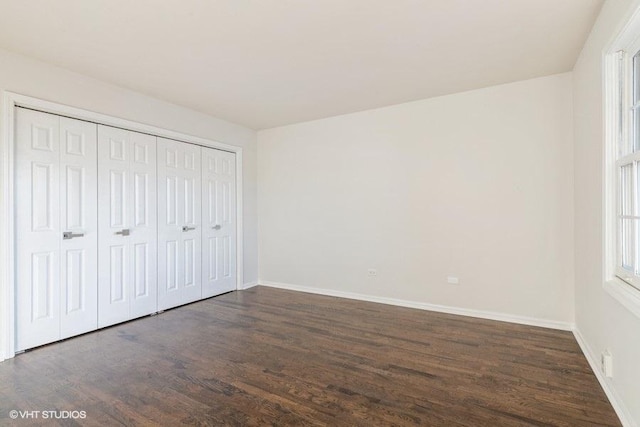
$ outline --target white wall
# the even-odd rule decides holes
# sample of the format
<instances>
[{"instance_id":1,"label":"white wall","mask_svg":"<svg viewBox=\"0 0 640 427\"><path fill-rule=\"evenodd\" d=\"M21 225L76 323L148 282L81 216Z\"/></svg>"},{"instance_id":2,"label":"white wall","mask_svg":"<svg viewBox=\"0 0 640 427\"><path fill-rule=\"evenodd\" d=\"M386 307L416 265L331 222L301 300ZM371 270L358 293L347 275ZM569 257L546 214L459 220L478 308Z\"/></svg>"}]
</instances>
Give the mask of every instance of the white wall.
<instances>
[{"instance_id":1,"label":"white wall","mask_svg":"<svg viewBox=\"0 0 640 427\"><path fill-rule=\"evenodd\" d=\"M260 281L288 284L471 309L560 322L573 323L573 187L571 73L562 74L268 130L258 131L258 181ZM447 275L460 276L460 286L446 284ZM378 277L368 277L367 268L377 268Z\"/></svg>"},{"instance_id":2,"label":"white wall","mask_svg":"<svg viewBox=\"0 0 640 427\"><path fill-rule=\"evenodd\" d=\"M603 267L603 128L602 51L617 34L629 17L633 6L638 4L638 0L617 0L606 2L574 69L574 99L575 165L575 238L576 324L588 347L593 358L599 360L601 352L608 347L613 355L614 367L614 377L607 381L628 420L635 420L636 425L640 425L640 319L632 314L603 290L604 271Z\"/></svg>"},{"instance_id":3,"label":"white wall","mask_svg":"<svg viewBox=\"0 0 640 427\"><path fill-rule=\"evenodd\" d=\"M0 50L0 92L5 90L72 106L192 135L243 147L244 215L244 283L256 282L258 273L257 247L256 160L257 156L256 143L256 134L253 130L131 91L107 84L91 78L24 57ZM0 341L0 361L2 357L4 344ZM0 316L0 332L5 329L1 323L4 316Z\"/></svg>"}]
</instances>

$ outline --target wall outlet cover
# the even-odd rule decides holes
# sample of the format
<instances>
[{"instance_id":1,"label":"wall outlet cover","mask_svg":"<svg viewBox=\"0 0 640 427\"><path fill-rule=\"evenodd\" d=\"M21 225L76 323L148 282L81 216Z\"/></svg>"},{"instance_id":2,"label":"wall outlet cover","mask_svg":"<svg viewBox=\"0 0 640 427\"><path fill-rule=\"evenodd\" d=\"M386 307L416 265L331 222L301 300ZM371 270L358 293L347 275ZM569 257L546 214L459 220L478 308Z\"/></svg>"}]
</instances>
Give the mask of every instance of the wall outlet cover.
<instances>
[{"instance_id":1,"label":"wall outlet cover","mask_svg":"<svg viewBox=\"0 0 640 427\"><path fill-rule=\"evenodd\" d=\"M458 285L460 282L459 283L459 278L454 276L448 276L447 279L447 283L452 284Z\"/></svg>"}]
</instances>

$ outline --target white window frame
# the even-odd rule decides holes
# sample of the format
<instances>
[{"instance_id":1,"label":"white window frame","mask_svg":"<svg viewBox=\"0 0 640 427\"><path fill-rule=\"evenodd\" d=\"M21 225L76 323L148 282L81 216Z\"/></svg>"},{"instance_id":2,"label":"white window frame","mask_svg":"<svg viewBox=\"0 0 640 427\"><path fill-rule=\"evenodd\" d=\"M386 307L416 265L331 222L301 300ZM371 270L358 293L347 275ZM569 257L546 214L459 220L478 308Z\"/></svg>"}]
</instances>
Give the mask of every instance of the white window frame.
<instances>
[{"instance_id":1,"label":"white window frame","mask_svg":"<svg viewBox=\"0 0 640 427\"><path fill-rule=\"evenodd\" d=\"M619 35L604 52L603 64L604 88L605 99L604 106L605 129L604 160L604 216L605 220L604 235L604 289L631 312L640 318L640 182L640 148L621 156L619 152L622 143L633 144L633 109L640 109L640 100L633 106L633 89L632 63L634 55L640 51L640 12L636 12ZM631 179L635 198L632 204L632 213L624 218L638 219L632 233L634 241L631 257L633 261L633 272L622 267L622 231L620 226L622 193L621 174L621 166L630 164L634 165ZM639 77L635 83L640 84ZM640 132L640 124L636 131Z\"/></svg>"}]
</instances>

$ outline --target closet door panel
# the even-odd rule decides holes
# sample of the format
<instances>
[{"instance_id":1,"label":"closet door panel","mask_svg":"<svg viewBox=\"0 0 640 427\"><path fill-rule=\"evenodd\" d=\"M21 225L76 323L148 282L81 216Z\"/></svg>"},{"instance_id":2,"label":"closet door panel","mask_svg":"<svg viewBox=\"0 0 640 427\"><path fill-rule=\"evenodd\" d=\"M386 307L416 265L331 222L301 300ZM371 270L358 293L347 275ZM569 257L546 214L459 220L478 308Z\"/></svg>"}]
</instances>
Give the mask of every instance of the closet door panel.
<instances>
[{"instance_id":1,"label":"closet door panel","mask_svg":"<svg viewBox=\"0 0 640 427\"><path fill-rule=\"evenodd\" d=\"M179 148L178 143L160 138L158 138L158 245L159 249L158 262L161 269L158 279L158 309L162 310L182 304L181 284L184 280L184 272L181 268L181 262L179 258L182 233L181 225L183 221L180 196L181 180L178 162Z\"/></svg>"},{"instance_id":2,"label":"closet door panel","mask_svg":"<svg viewBox=\"0 0 640 427\"><path fill-rule=\"evenodd\" d=\"M60 217L60 164L59 117L24 109L16 109L16 183L18 187L16 193L16 294L17 299L16 312L17 327L16 336L16 347L18 351L37 346L60 339L60 263L61 230Z\"/></svg>"},{"instance_id":3,"label":"closet door panel","mask_svg":"<svg viewBox=\"0 0 640 427\"><path fill-rule=\"evenodd\" d=\"M100 208L98 219L100 233L99 256L99 302L98 315L99 326L103 327L129 319L129 290L131 265L128 241L122 230L127 230L131 207L130 195L128 190L130 177L128 153L129 139L127 131L104 126L98 126L98 156L99 166L98 197Z\"/></svg>"},{"instance_id":4,"label":"closet door panel","mask_svg":"<svg viewBox=\"0 0 640 427\"><path fill-rule=\"evenodd\" d=\"M201 166L202 148L197 145L182 143L184 172L184 219L182 239L182 268L184 272L184 294L185 302L192 302L202 298L202 269L201 248L202 244L201 183Z\"/></svg>"},{"instance_id":5,"label":"closet door panel","mask_svg":"<svg viewBox=\"0 0 640 427\"><path fill-rule=\"evenodd\" d=\"M203 297L209 297L236 289L236 265L235 261L236 247L236 229L235 216L236 204L235 154L208 148L202 148L202 159L203 185L202 197L203 217Z\"/></svg>"},{"instance_id":6,"label":"closet door panel","mask_svg":"<svg viewBox=\"0 0 640 427\"><path fill-rule=\"evenodd\" d=\"M137 317L157 312L157 178L156 137L130 132L132 155L130 170L132 174L132 205L131 220L132 228L129 241L131 245L132 260L131 317Z\"/></svg>"},{"instance_id":7,"label":"closet door panel","mask_svg":"<svg viewBox=\"0 0 640 427\"><path fill-rule=\"evenodd\" d=\"M158 238L159 248L158 261L161 268L161 273L158 278L158 309L170 308L200 299L202 295L201 274L201 194L200 147L158 137Z\"/></svg>"},{"instance_id":8,"label":"closet door panel","mask_svg":"<svg viewBox=\"0 0 640 427\"><path fill-rule=\"evenodd\" d=\"M199 195L194 194L195 186L195 178L191 177L185 177L183 191L184 196L183 200L184 208L182 241L180 247L180 267L183 272L184 294L185 302L194 301L201 298L201 288L196 290L196 286L200 284L200 280L196 278L196 268L198 276L200 275L200 269L196 262L195 254L200 254L200 235L199 224L196 224L196 206Z\"/></svg>"},{"instance_id":9,"label":"closet door panel","mask_svg":"<svg viewBox=\"0 0 640 427\"><path fill-rule=\"evenodd\" d=\"M156 137L106 126L99 126L98 132L99 144L99 203L101 207L99 218L100 226L99 325L103 327L157 311L157 232L156 209Z\"/></svg>"},{"instance_id":10,"label":"closet door panel","mask_svg":"<svg viewBox=\"0 0 640 427\"><path fill-rule=\"evenodd\" d=\"M96 193L97 189L97 124L60 117L60 133L61 181L60 186L62 231L80 236L61 240L61 338L65 338L97 329L97 197Z\"/></svg>"}]
</instances>

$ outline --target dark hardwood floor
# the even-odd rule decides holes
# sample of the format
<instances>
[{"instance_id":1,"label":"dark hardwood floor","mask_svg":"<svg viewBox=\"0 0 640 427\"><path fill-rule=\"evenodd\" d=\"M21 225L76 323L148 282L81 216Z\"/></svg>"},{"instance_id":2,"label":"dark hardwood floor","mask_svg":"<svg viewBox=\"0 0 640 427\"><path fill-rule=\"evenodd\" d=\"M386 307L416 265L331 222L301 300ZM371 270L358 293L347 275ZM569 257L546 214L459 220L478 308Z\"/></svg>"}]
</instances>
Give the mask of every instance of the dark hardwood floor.
<instances>
[{"instance_id":1,"label":"dark hardwood floor","mask_svg":"<svg viewBox=\"0 0 640 427\"><path fill-rule=\"evenodd\" d=\"M539 328L261 287L231 293L27 352L0 364L0 425L31 425L51 420L9 420L9 410L49 410L86 411L86 419L58 421L63 425L297 425L360 426L412 425L443 426L558 426L621 425L571 333Z\"/></svg>"}]
</instances>

